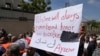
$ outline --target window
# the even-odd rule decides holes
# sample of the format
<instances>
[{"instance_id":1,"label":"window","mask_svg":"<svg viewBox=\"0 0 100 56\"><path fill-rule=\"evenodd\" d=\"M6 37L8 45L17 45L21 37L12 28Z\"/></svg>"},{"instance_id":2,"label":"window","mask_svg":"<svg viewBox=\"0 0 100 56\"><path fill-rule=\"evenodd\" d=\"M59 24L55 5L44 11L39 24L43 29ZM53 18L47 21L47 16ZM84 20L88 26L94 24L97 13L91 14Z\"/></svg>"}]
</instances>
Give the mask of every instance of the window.
<instances>
[{"instance_id":1,"label":"window","mask_svg":"<svg viewBox=\"0 0 100 56\"><path fill-rule=\"evenodd\" d=\"M19 21L27 21L28 20L27 17L19 17Z\"/></svg>"},{"instance_id":2,"label":"window","mask_svg":"<svg viewBox=\"0 0 100 56\"><path fill-rule=\"evenodd\" d=\"M19 6L16 8L21 9L21 5L17 5Z\"/></svg>"},{"instance_id":3,"label":"window","mask_svg":"<svg viewBox=\"0 0 100 56\"><path fill-rule=\"evenodd\" d=\"M6 3L5 6L7 8L11 8L11 3Z\"/></svg>"}]
</instances>

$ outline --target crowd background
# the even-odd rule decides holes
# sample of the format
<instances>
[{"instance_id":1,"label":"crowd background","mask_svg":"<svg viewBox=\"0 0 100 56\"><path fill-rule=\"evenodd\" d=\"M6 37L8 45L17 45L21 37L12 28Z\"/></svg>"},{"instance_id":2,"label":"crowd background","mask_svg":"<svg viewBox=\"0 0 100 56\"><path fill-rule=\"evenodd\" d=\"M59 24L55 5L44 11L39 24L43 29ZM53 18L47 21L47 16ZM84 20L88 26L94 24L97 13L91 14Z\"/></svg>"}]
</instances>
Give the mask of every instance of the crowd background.
<instances>
[{"instance_id":1,"label":"crowd background","mask_svg":"<svg viewBox=\"0 0 100 56\"><path fill-rule=\"evenodd\" d=\"M0 28L0 56L62 56L60 55L59 55L45 51L39 49L35 49L35 48L29 46L31 40L32 34L32 32L20 33L20 34L16 36L10 33L6 32L6 30L2 28ZM82 26L81 26L79 30L80 30L78 35L80 40L80 42L78 54L77 56L99 56L100 54L100 40L99 35L98 37L95 33L89 34L91 33L87 33L86 28L84 25Z\"/></svg>"}]
</instances>

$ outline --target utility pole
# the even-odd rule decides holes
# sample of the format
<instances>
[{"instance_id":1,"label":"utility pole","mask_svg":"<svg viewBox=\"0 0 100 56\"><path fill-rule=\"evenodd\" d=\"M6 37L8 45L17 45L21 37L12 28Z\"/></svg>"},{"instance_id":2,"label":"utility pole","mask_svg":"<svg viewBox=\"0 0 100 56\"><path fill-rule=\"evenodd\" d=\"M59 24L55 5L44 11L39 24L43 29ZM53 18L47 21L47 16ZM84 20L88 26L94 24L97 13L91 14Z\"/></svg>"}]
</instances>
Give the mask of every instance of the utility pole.
<instances>
[{"instance_id":1,"label":"utility pole","mask_svg":"<svg viewBox=\"0 0 100 56\"><path fill-rule=\"evenodd\" d=\"M69 0L65 3L65 7L66 7L70 6L69 1Z\"/></svg>"}]
</instances>

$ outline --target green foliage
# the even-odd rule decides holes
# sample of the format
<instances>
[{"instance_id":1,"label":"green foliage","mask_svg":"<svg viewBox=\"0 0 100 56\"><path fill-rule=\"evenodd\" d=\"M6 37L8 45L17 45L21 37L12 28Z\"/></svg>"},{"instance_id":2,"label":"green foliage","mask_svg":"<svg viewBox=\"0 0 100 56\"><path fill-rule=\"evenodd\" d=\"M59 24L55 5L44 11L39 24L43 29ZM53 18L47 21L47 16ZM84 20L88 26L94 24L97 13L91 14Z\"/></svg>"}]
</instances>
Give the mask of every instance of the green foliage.
<instances>
[{"instance_id":1,"label":"green foliage","mask_svg":"<svg viewBox=\"0 0 100 56\"><path fill-rule=\"evenodd\" d=\"M21 4L22 10L31 12L35 13L39 13L44 12L51 10L50 4L51 4L50 0L29 0L30 2L31 3L25 2L23 1L25 0L22 0Z\"/></svg>"},{"instance_id":2,"label":"green foliage","mask_svg":"<svg viewBox=\"0 0 100 56\"><path fill-rule=\"evenodd\" d=\"M100 28L100 22L98 22L95 20L91 20L87 22L87 24L90 28L92 30L94 28Z\"/></svg>"}]
</instances>

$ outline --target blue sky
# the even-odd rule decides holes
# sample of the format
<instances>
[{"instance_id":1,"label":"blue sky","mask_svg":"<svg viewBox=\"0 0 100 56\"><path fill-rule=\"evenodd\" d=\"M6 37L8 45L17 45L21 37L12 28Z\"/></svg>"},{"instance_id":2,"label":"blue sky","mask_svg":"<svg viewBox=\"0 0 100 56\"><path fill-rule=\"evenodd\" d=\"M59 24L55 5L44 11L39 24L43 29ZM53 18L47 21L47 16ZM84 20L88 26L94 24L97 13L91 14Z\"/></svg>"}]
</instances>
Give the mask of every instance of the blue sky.
<instances>
[{"instance_id":1,"label":"blue sky","mask_svg":"<svg viewBox=\"0 0 100 56\"><path fill-rule=\"evenodd\" d=\"M51 4L52 10L61 9L59 8L64 8L65 7L65 3L69 3L69 6L77 5L78 4L83 3L83 13L82 17L83 15L83 20L93 20L91 19L99 20L100 22L100 0L51 0Z\"/></svg>"},{"instance_id":2,"label":"blue sky","mask_svg":"<svg viewBox=\"0 0 100 56\"><path fill-rule=\"evenodd\" d=\"M68 2L70 6L77 5L78 4L83 3L83 13L82 17L83 15L83 20L90 20L95 19L96 20L100 20L100 0L51 0L52 5L51 3L51 5L53 10L59 9L60 8L64 8L66 2L67 3Z\"/></svg>"}]
</instances>

